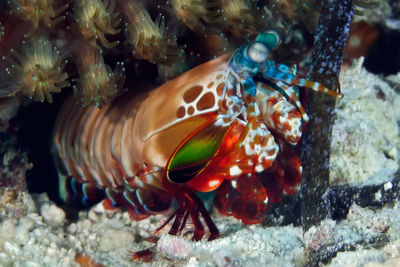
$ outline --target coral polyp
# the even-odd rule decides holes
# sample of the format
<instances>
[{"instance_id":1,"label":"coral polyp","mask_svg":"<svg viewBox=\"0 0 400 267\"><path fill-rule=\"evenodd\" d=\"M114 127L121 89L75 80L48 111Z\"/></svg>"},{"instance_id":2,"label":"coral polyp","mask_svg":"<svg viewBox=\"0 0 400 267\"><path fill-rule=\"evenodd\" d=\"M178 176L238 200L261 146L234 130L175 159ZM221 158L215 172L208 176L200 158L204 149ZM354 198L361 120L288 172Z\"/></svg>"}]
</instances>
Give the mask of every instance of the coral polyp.
<instances>
[{"instance_id":1,"label":"coral polyp","mask_svg":"<svg viewBox=\"0 0 400 267\"><path fill-rule=\"evenodd\" d=\"M97 107L101 107L110 100L114 98L121 89L125 80L123 63L118 62L113 71L109 66L105 64L102 56L98 50L90 47L84 47L78 54L78 67L80 75L77 86L74 86L74 90L75 96L83 106L92 105Z\"/></svg>"},{"instance_id":2,"label":"coral polyp","mask_svg":"<svg viewBox=\"0 0 400 267\"><path fill-rule=\"evenodd\" d=\"M169 0L170 7L166 7L165 9L169 10L189 28L193 30L205 32L210 30L210 27L206 27L206 23L207 24L215 23L221 21L220 15L221 11L215 8L220 4L219 0L206 1L208 0Z\"/></svg>"},{"instance_id":3,"label":"coral polyp","mask_svg":"<svg viewBox=\"0 0 400 267\"><path fill-rule=\"evenodd\" d=\"M131 1L129 3L125 4L124 9L127 22L126 27L126 37L129 44L133 46L133 55L138 58L147 60L153 63L169 64L180 60L180 57L183 51L176 43L176 37L168 35L164 17L160 14L156 17L155 21L152 20L148 11L139 4Z\"/></svg>"},{"instance_id":4,"label":"coral polyp","mask_svg":"<svg viewBox=\"0 0 400 267\"><path fill-rule=\"evenodd\" d=\"M269 4L276 6L282 13L287 20L294 22L299 22L303 23L308 30L312 32L315 28L318 22L318 14L321 5L321 1L311 0L304 1L302 0L272 0Z\"/></svg>"},{"instance_id":5,"label":"coral polyp","mask_svg":"<svg viewBox=\"0 0 400 267\"><path fill-rule=\"evenodd\" d=\"M107 48L112 48L119 42L109 42L105 36L106 34L113 35L117 34L121 31L117 28L120 23L119 14L114 12L115 0L110 1L106 0L91 0L87 1L75 1L75 6L73 16L74 24L78 32L93 45L96 45L97 39L101 45Z\"/></svg>"},{"instance_id":6,"label":"coral polyp","mask_svg":"<svg viewBox=\"0 0 400 267\"><path fill-rule=\"evenodd\" d=\"M265 26L265 15L263 14L263 10L257 7L258 0L232 0L228 1L222 1L220 7L225 27L236 35L240 36L247 32L253 34L256 32L260 32Z\"/></svg>"},{"instance_id":7,"label":"coral polyp","mask_svg":"<svg viewBox=\"0 0 400 267\"><path fill-rule=\"evenodd\" d=\"M7 59L12 65L5 70L9 76L10 74L11 86L15 87L17 92L21 92L25 95L37 101L43 102L45 100L52 103L53 99L51 94L60 92L63 87L69 86L68 75L62 72L67 61L65 58L47 38L42 36L35 39L29 42L23 41L22 52L20 53L12 49L11 54Z\"/></svg>"},{"instance_id":8,"label":"coral polyp","mask_svg":"<svg viewBox=\"0 0 400 267\"><path fill-rule=\"evenodd\" d=\"M51 27L65 19L65 16L59 16L68 8L68 4L61 5L57 5L57 1L53 0L9 0L7 2L11 9L10 14L14 15L23 20L28 21L32 23L32 30L36 32L41 24L42 24L48 27Z\"/></svg>"}]
</instances>

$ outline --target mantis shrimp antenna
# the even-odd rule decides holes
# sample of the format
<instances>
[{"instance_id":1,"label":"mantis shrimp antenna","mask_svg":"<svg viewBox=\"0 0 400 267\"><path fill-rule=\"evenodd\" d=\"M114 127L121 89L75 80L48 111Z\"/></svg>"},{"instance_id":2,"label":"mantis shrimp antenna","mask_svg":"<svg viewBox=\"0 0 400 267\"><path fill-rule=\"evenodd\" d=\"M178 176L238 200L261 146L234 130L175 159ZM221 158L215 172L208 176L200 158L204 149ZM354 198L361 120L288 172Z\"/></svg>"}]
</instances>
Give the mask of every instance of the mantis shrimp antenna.
<instances>
[{"instance_id":1,"label":"mantis shrimp antenna","mask_svg":"<svg viewBox=\"0 0 400 267\"><path fill-rule=\"evenodd\" d=\"M275 30L271 29L261 33L257 36L255 41L238 49L234 54L231 59L230 65L232 69L239 77L242 81L244 89L244 94L255 96L257 93L256 83L253 79L254 76L270 86L275 88L290 102L295 105L301 114L303 121L308 122L308 117L298 98L296 93L292 86L297 86L306 87L318 92L323 92L339 99L343 99L343 95L339 92L331 90L319 83L301 78L296 76L297 72L297 68L291 68L282 64L277 64L273 61L269 59L269 55L273 49L279 45L281 41L281 35Z\"/></svg>"}]
</instances>

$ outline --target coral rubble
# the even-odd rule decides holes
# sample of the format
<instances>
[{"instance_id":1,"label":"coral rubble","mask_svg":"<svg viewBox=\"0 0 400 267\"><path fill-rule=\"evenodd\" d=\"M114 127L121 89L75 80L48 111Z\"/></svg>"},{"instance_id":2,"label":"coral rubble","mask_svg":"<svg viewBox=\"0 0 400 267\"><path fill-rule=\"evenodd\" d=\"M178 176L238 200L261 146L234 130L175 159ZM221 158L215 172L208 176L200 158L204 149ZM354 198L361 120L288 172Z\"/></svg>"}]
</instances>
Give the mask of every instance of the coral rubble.
<instances>
[{"instance_id":1,"label":"coral rubble","mask_svg":"<svg viewBox=\"0 0 400 267\"><path fill-rule=\"evenodd\" d=\"M385 82L378 77L369 73L361 67L362 59L355 66L342 72L340 79L342 91L346 96L344 100L337 103L336 120L333 129L332 146L330 158L331 165L330 184L341 184L362 185L383 183L392 179L398 168L399 162L398 152L400 148L400 141L398 129L398 123L400 111L400 99L398 94ZM364 77L361 79L354 79L354 77Z\"/></svg>"}]
</instances>

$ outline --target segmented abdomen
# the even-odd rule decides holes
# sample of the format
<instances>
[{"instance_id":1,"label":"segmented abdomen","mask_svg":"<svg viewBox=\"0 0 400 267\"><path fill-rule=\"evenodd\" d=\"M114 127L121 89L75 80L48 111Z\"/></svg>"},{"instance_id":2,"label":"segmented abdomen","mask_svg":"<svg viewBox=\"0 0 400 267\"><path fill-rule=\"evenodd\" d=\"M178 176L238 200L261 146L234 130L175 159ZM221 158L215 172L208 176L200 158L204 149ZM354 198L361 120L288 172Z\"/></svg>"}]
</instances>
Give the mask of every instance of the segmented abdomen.
<instances>
[{"instance_id":1,"label":"segmented abdomen","mask_svg":"<svg viewBox=\"0 0 400 267\"><path fill-rule=\"evenodd\" d=\"M162 191L161 178L162 173L155 167L147 166L143 163L139 162L134 152L133 135L133 129L139 105L144 97L132 97L128 94L118 98L101 109L93 107L80 107L74 103L74 99L69 99L63 106L58 118L55 129L55 147L61 163L66 176L72 177L84 186L80 188L84 197L90 196L90 192L84 192L96 189L105 190L106 194L112 205L129 207L135 218L142 218L148 215L168 209L172 198Z\"/></svg>"}]
</instances>

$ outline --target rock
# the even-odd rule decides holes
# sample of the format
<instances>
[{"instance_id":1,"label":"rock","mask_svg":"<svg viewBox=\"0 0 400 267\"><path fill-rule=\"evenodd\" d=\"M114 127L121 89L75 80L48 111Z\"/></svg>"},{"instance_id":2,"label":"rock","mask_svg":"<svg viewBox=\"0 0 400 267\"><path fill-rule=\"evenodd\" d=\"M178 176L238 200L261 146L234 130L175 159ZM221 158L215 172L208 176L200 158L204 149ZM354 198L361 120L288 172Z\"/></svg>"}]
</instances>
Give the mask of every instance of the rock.
<instances>
[{"instance_id":1,"label":"rock","mask_svg":"<svg viewBox=\"0 0 400 267\"><path fill-rule=\"evenodd\" d=\"M65 217L66 217L64 210L58 207L53 203L49 202L46 202L41 205L40 209L40 213L44 220L47 224L53 227L57 227L63 225L65 221Z\"/></svg>"},{"instance_id":2,"label":"rock","mask_svg":"<svg viewBox=\"0 0 400 267\"><path fill-rule=\"evenodd\" d=\"M99 241L99 248L98 246L99 251L104 252L110 251L115 249L124 247L134 242L134 237L130 232L109 228L103 233Z\"/></svg>"},{"instance_id":3,"label":"rock","mask_svg":"<svg viewBox=\"0 0 400 267\"><path fill-rule=\"evenodd\" d=\"M348 69L343 70L340 75L341 91L344 95L344 98L336 102L336 117L332 132L330 163L330 185L342 184L358 186L383 183L392 180L399 165L399 160L397 154L400 147L400 137L398 133L398 120L400 116L400 97L387 83L377 76L367 72L361 65L363 61L360 59L358 64Z\"/></svg>"},{"instance_id":4,"label":"rock","mask_svg":"<svg viewBox=\"0 0 400 267\"><path fill-rule=\"evenodd\" d=\"M162 236L157 243L157 250L160 252L166 257L170 259L185 259L189 257L192 252L193 248L192 243L184 239L179 238L175 236L165 235L167 236Z\"/></svg>"}]
</instances>

